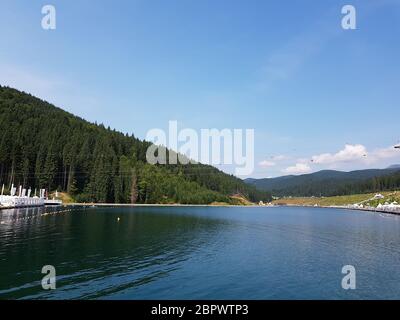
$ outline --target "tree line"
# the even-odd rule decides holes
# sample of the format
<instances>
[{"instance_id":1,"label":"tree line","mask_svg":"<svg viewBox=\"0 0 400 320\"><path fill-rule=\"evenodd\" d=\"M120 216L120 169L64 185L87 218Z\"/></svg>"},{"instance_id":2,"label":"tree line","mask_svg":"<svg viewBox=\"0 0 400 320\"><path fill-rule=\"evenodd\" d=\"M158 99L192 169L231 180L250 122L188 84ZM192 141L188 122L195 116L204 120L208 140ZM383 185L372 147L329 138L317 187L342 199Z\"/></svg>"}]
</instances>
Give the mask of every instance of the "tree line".
<instances>
[{"instance_id":1,"label":"tree line","mask_svg":"<svg viewBox=\"0 0 400 320\"><path fill-rule=\"evenodd\" d=\"M386 191L399 190L400 188L400 169L399 171L388 175L371 178L360 182L354 183L349 183L344 185L337 190L338 195L344 195L364 193L369 193L382 191Z\"/></svg>"}]
</instances>

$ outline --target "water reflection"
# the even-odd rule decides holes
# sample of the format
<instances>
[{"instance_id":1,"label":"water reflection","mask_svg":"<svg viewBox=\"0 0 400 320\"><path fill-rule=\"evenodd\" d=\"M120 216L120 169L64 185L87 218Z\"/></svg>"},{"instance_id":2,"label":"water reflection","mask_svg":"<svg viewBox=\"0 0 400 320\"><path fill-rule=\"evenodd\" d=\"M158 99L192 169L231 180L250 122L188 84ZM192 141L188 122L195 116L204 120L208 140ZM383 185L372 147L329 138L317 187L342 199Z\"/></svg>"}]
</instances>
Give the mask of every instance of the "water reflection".
<instances>
[{"instance_id":1,"label":"water reflection","mask_svg":"<svg viewBox=\"0 0 400 320\"><path fill-rule=\"evenodd\" d=\"M0 244L0 260L4 266L1 273L8 276L0 279L0 297L5 298L95 298L144 284L167 275L198 248L206 245L218 231L219 221L196 216L175 214L167 211L160 214L156 211L137 208L122 208L118 209L102 208L73 209L69 211L53 209L32 208L28 209L9 210L2 212L1 221L6 222L1 225ZM55 265L58 274L57 281L58 289L54 291L43 291L40 286L41 275L40 270L46 264Z\"/></svg>"}]
</instances>

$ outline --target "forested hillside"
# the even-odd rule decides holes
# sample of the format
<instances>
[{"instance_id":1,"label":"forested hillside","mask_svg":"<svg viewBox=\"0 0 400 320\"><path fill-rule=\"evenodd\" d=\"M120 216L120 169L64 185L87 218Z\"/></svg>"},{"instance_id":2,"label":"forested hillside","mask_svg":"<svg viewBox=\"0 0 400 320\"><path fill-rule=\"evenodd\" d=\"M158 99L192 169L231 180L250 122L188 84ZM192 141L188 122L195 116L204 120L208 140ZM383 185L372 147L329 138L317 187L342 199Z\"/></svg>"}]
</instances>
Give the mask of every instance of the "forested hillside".
<instances>
[{"instance_id":1,"label":"forested hillside","mask_svg":"<svg viewBox=\"0 0 400 320\"><path fill-rule=\"evenodd\" d=\"M296 176L286 176L268 179L247 179L246 182L260 189L271 192L275 196L298 196L302 197L319 196L332 196L374 192L400 189L400 168L394 165L386 169L376 169L360 170L348 172L335 171L331 170L325 170L313 173Z\"/></svg>"},{"instance_id":2,"label":"forested hillside","mask_svg":"<svg viewBox=\"0 0 400 320\"><path fill-rule=\"evenodd\" d=\"M386 175L380 176L375 177L358 182L346 184L339 189L338 195L345 195L362 193L366 193L382 191L399 190L400 188L400 171L398 168L397 171Z\"/></svg>"},{"instance_id":3,"label":"forested hillside","mask_svg":"<svg viewBox=\"0 0 400 320\"><path fill-rule=\"evenodd\" d=\"M68 192L78 201L129 203L179 203L206 204L214 202L232 202L231 195L239 194L252 201L270 200L270 194L245 184L242 180L222 172L211 166L199 164L183 165L151 165L146 162L145 156L149 143L96 124L90 123L35 97L11 88L0 86L0 183L9 188L11 184L34 188L42 188Z\"/></svg>"}]
</instances>

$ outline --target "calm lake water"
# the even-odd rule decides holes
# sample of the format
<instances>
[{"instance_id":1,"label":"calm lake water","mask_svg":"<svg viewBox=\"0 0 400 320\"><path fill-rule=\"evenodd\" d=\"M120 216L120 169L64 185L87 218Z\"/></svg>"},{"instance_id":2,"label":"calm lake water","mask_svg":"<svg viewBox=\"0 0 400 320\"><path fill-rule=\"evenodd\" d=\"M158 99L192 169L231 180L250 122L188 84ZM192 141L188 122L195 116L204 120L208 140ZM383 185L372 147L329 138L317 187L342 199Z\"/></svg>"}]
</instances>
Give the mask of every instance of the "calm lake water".
<instances>
[{"instance_id":1,"label":"calm lake water","mask_svg":"<svg viewBox=\"0 0 400 320\"><path fill-rule=\"evenodd\" d=\"M374 213L331 209L278 207L274 208L190 207L76 208L58 209L42 208L0 211L0 299L188 299L400 299L400 217ZM41 270L44 265L53 265L57 272L57 290L44 291L41 287ZM356 290L343 290L341 286L343 265L353 265L356 269Z\"/></svg>"}]
</instances>

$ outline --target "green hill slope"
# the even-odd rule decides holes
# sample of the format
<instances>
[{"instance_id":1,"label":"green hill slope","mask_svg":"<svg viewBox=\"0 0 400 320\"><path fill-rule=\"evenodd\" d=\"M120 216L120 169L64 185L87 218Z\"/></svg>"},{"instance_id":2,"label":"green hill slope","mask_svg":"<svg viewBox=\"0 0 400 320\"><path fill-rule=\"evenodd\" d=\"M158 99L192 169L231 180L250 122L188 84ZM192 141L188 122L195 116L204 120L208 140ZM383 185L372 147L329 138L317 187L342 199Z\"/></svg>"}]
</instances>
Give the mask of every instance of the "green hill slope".
<instances>
[{"instance_id":1,"label":"green hill slope","mask_svg":"<svg viewBox=\"0 0 400 320\"><path fill-rule=\"evenodd\" d=\"M236 203L230 196L239 194L252 201L270 201L270 194L245 184L242 180L222 172L211 166L198 164L194 165L151 165L146 162L145 156L149 143L96 124L90 123L28 94L6 87L0 87L0 183L9 188L11 184L34 188L43 188L68 192L78 201L85 201L119 203L159 203L208 204L214 202Z\"/></svg>"}]
</instances>

